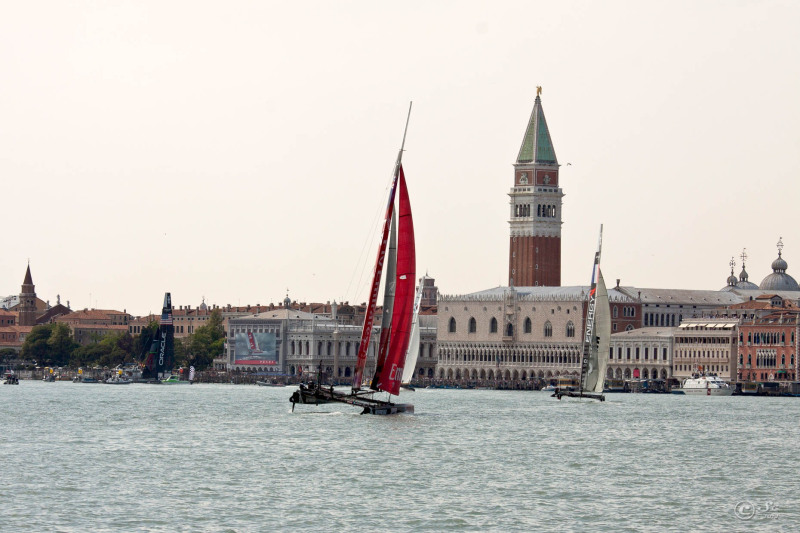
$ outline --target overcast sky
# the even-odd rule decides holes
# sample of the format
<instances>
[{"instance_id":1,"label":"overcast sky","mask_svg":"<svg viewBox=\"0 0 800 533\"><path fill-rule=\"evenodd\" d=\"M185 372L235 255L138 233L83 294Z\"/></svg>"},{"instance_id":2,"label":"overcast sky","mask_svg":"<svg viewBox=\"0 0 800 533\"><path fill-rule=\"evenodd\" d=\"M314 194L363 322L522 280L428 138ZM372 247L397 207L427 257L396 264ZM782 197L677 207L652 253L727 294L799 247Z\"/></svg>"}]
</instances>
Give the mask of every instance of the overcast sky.
<instances>
[{"instance_id":1,"label":"overcast sky","mask_svg":"<svg viewBox=\"0 0 800 533\"><path fill-rule=\"evenodd\" d=\"M605 224L603 268L607 283L661 288L720 289L729 274L729 261L746 247L751 282L767 276L781 236L790 274L800 280L800 157L800 1L626 2L400 2L136 1L5 2L0 23L0 173L2 177L3 251L0 255L0 295L18 294L29 258L38 296L54 303L58 293L74 307L120 308L137 315L159 310L164 291L172 291L174 304L268 304L289 296L298 301L365 301L377 244L375 236L410 100L414 101L404 160L416 226L418 272L432 275L443 294L468 293L508 283L509 197L515 161L539 84L543 87L542 102L561 169L563 193L562 285L588 284L599 224Z\"/></svg>"}]
</instances>

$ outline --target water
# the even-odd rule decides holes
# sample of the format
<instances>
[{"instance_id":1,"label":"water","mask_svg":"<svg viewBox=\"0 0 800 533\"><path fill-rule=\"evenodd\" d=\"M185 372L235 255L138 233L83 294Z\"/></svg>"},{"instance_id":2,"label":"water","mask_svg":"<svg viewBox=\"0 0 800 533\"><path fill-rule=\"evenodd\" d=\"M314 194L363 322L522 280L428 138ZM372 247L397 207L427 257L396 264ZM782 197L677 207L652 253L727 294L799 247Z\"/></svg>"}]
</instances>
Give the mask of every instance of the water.
<instances>
[{"instance_id":1,"label":"water","mask_svg":"<svg viewBox=\"0 0 800 533\"><path fill-rule=\"evenodd\" d=\"M419 390L400 397L416 405L416 415L362 416L352 406L299 406L293 414L288 399L293 389L225 385L117 386L23 381L19 386L0 386L0 531L319 531L528 531L533 529L579 531L741 530L756 527L797 531L800 515L797 450L800 398L699 397L617 394L604 403L558 402L542 391Z\"/></svg>"}]
</instances>

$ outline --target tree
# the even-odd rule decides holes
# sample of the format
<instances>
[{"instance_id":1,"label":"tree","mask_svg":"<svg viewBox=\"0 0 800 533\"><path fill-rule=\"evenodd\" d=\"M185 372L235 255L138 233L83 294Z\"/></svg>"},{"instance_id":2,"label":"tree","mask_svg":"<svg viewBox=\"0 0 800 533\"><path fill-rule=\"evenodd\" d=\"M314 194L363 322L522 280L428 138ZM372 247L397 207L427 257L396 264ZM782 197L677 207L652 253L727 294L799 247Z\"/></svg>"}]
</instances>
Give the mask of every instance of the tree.
<instances>
[{"instance_id":1,"label":"tree","mask_svg":"<svg viewBox=\"0 0 800 533\"><path fill-rule=\"evenodd\" d=\"M49 350L48 358L46 362L47 366L64 366L68 363L73 351L80 346L73 341L70 328L67 324L61 323L54 323L47 343Z\"/></svg>"},{"instance_id":2,"label":"tree","mask_svg":"<svg viewBox=\"0 0 800 533\"><path fill-rule=\"evenodd\" d=\"M184 356L184 360L186 364L193 365L198 371L203 370L211 366L213 362L213 358L219 356L223 353L225 340L225 332L222 323L222 317L220 309L214 309L211 314L207 323L195 330L194 334L190 335L185 346L186 352Z\"/></svg>"},{"instance_id":3,"label":"tree","mask_svg":"<svg viewBox=\"0 0 800 533\"><path fill-rule=\"evenodd\" d=\"M46 365L50 349L48 342L55 324L36 325L26 337L22 347L21 354L21 359L33 360L42 365Z\"/></svg>"}]
</instances>

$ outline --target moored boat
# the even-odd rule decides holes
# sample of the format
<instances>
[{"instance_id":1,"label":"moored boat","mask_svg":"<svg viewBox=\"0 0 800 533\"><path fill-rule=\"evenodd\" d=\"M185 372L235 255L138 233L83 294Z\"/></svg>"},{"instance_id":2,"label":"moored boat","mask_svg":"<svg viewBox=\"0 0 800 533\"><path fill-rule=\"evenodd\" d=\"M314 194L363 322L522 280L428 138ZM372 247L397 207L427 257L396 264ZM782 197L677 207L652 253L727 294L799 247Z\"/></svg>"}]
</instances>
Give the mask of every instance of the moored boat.
<instances>
[{"instance_id":1,"label":"moored boat","mask_svg":"<svg viewBox=\"0 0 800 533\"><path fill-rule=\"evenodd\" d=\"M730 396L734 389L726 382L717 376L712 374L695 374L690 378L685 378L679 391L686 395L724 396Z\"/></svg>"}]
</instances>

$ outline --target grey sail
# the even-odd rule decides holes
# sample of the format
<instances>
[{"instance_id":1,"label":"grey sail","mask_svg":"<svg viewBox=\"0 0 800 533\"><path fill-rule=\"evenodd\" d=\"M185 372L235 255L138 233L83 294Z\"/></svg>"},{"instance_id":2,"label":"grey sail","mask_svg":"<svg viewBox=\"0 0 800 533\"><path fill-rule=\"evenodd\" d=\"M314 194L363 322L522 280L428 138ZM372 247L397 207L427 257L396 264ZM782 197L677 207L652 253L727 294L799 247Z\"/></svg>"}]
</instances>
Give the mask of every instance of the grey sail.
<instances>
[{"instance_id":1,"label":"grey sail","mask_svg":"<svg viewBox=\"0 0 800 533\"><path fill-rule=\"evenodd\" d=\"M605 375L607 368L611 327L610 310L607 291L602 274L603 273L599 272L597 287L597 292L595 316L595 346L593 350L593 355L595 362L595 369L592 374L592 380L587 376L586 390L600 394L603 392Z\"/></svg>"}]
</instances>

